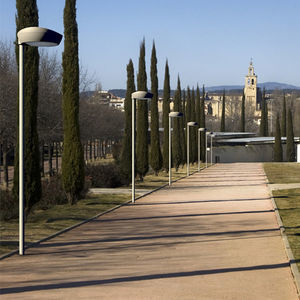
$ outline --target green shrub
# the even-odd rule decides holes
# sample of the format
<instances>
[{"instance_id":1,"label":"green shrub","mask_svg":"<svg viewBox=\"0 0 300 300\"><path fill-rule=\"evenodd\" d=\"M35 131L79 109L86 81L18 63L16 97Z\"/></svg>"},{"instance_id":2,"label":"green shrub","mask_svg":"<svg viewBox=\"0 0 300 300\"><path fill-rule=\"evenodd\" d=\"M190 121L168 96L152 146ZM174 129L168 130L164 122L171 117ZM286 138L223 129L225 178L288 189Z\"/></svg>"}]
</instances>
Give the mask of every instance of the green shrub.
<instances>
[{"instance_id":1,"label":"green shrub","mask_svg":"<svg viewBox=\"0 0 300 300\"><path fill-rule=\"evenodd\" d=\"M0 188L0 221L7 221L18 217L18 203L14 200L12 192L8 190L1 190Z\"/></svg>"},{"instance_id":2,"label":"green shrub","mask_svg":"<svg viewBox=\"0 0 300 300\"><path fill-rule=\"evenodd\" d=\"M37 203L38 208L46 209L50 207L55 205L66 204L67 202L67 198L63 188L62 183L61 175L54 175L56 176L49 177L42 181L42 196L41 200Z\"/></svg>"},{"instance_id":3,"label":"green shrub","mask_svg":"<svg viewBox=\"0 0 300 300\"><path fill-rule=\"evenodd\" d=\"M95 164L97 165L88 164L86 167L86 176L90 179L91 185L92 187L107 188L113 188L118 187L123 185L123 182L119 166L114 163L110 163L106 164Z\"/></svg>"},{"instance_id":4,"label":"green shrub","mask_svg":"<svg viewBox=\"0 0 300 300\"><path fill-rule=\"evenodd\" d=\"M118 165L120 161L121 152L122 148L122 144L120 143L116 143L112 145L112 153L113 157L115 160Z\"/></svg>"}]
</instances>

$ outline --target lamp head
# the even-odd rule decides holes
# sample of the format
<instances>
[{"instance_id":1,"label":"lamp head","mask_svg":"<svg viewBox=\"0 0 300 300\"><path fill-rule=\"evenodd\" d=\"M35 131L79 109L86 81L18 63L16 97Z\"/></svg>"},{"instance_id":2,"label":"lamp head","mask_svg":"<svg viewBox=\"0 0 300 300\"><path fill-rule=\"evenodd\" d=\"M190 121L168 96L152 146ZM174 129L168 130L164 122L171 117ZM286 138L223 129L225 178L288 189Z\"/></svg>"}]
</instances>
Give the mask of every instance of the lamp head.
<instances>
[{"instance_id":1,"label":"lamp head","mask_svg":"<svg viewBox=\"0 0 300 300\"><path fill-rule=\"evenodd\" d=\"M188 122L187 124L188 126L192 126L193 127L198 125L198 123L196 122Z\"/></svg>"},{"instance_id":2,"label":"lamp head","mask_svg":"<svg viewBox=\"0 0 300 300\"><path fill-rule=\"evenodd\" d=\"M59 45L62 39L62 35L52 30L46 28L38 27L28 27L21 29L17 34L18 40L18 44L20 45L22 44L26 44L30 46L39 47L48 47L55 46Z\"/></svg>"},{"instance_id":3,"label":"lamp head","mask_svg":"<svg viewBox=\"0 0 300 300\"><path fill-rule=\"evenodd\" d=\"M181 112L170 112L169 115L169 117L173 118L176 117L182 117L183 115L183 113Z\"/></svg>"},{"instance_id":4,"label":"lamp head","mask_svg":"<svg viewBox=\"0 0 300 300\"><path fill-rule=\"evenodd\" d=\"M132 99L141 100L148 100L152 98L153 96L153 94L149 92L143 91L136 91L131 94Z\"/></svg>"}]
</instances>

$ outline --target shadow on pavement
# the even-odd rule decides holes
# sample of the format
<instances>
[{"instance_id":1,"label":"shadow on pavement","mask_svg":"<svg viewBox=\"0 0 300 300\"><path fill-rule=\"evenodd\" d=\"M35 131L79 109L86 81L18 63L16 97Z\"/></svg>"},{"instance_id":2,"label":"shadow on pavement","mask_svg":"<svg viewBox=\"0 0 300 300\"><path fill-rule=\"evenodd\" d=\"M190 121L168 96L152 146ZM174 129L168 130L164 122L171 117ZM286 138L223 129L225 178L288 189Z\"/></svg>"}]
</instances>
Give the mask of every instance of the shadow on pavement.
<instances>
[{"instance_id":1,"label":"shadow on pavement","mask_svg":"<svg viewBox=\"0 0 300 300\"><path fill-rule=\"evenodd\" d=\"M150 236L135 236L120 238L101 239L93 240L78 241L64 242L42 243L37 246L42 248L47 247L58 247L74 245L92 244L99 243L119 242L126 241L150 240L155 239L179 238L199 237L203 236L207 236L238 235L256 233L275 232L279 232L280 228L271 228L267 229L248 230L234 231L216 232L206 233L202 233L180 234L154 235Z\"/></svg>"},{"instance_id":2,"label":"shadow on pavement","mask_svg":"<svg viewBox=\"0 0 300 300\"><path fill-rule=\"evenodd\" d=\"M251 201L261 201L270 200L270 198L268 197L266 198L255 198L237 199L219 200L205 200L195 201L191 201L165 202L157 202L143 203L135 202L135 204L127 204L130 205L138 206L159 205L164 205L183 204L187 204L198 203L196 204L203 203L209 203L228 202L232 202Z\"/></svg>"},{"instance_id":3,"label":"shadow on pavement","mask_svg":"<svg viewBox=\"0 0 300 300\"><path fill-rule=\"evenodd\" d=\"M11 294L25 292L45 290L59 289L74 288L91 286L111 284L125 282L143 281L145 280L164 279L171 278L186 277L216 274L225 273L246 271L261 270L266 270L289 267L290 263L294 263L297 261L289 261L291 262L284 263L264 265L249 266L232 268L228 268L205 270L200 270L185 272L163 273L144 275L139 276L123 277L85 281L79 281L67 282L48 284L30 285L17 287L13 287L0 289L0 294Z\"/></svg>"},{"instance_id":4,"label":"shadow on pavement","mask_svg":"<svg viewBox=\"0 0 300 300\"><path fill-rule=\"evenodd\" d=\"M226 215L245 214L265 213L272 213L275 211L273 210L264 210L260 211L248 211L228 212L215 213L199 214L193 214L177 215L157 216L142 217L126 218L107 219L103 219L95 220L95 222L111 222L126 221L139 220L158 219L178 218L191 217L202 217L209 216Z\"/></svg>"}]
</instances>

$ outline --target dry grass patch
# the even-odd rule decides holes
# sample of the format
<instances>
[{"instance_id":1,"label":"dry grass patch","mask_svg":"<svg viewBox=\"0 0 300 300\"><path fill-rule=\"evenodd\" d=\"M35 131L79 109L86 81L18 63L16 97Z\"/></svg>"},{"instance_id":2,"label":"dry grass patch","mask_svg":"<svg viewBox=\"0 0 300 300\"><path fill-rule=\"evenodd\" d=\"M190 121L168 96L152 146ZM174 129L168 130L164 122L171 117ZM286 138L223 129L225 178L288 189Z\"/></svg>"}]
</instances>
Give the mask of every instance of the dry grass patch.
<instances>
[{"instance_id":1,"label":"dry grass patch","mask_svg":"<svg viewBox=\"0 0 300 300\"><path fill-rule=\"evenodd\" d=\"M298 269L300 270L300 189L283 189L273 191L273 196L277 206L287 236L293 253L298 265ZM265 163L264 168L270 183L279 183L300 183L300 164L294 163Z\"/></svg>"},{"instance_id":2,"label":"dry grass patch","mask_svg":"<svg viewBox=\"0 0 300 300\"><path fill-rule=\"evenodd\" d=\"M268 178L269 182L269 183L273 184L290 183L300 183L300 164L292 162L293 163L264 163L264 168Z\"/></svg>"},{"instance_id":3,"label":"dry grass patch","mask_svg":"<svg viewBox=\"0 0 300 300\"><path fill-rule=\"evenodd\" d=\"M300 269L300 189L289 189L287 190L283 190L273 191L273 196L275 200L281 218L285 229L285 232L287 236L295 258L298 262L297 263L299 271Z\"/></svg>"}]
</instances>

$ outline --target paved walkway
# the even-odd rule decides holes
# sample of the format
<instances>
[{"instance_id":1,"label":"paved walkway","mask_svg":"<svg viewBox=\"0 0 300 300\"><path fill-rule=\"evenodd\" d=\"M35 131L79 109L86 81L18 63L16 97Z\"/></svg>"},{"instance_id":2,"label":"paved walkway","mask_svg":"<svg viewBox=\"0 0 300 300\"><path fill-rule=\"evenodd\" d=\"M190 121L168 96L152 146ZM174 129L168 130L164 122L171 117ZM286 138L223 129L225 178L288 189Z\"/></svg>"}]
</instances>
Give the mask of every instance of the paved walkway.
<instances>
[{"instance_id":1,"label":"paved walkway","mask_svg":"<svg viewBox=\"0 0 300 300\"><path fill-rule=\"evenodd\" d=\"M281 300L298 299L295 287L266 184L265 177L261 164L219 164L177 182L170 188L165 188L138 200L135 205L127 205L55 238L27 251L27 255L10 257L0 263L0 289L1 299L174 299L264 299Z\"/></svg>"}]
</instances>

